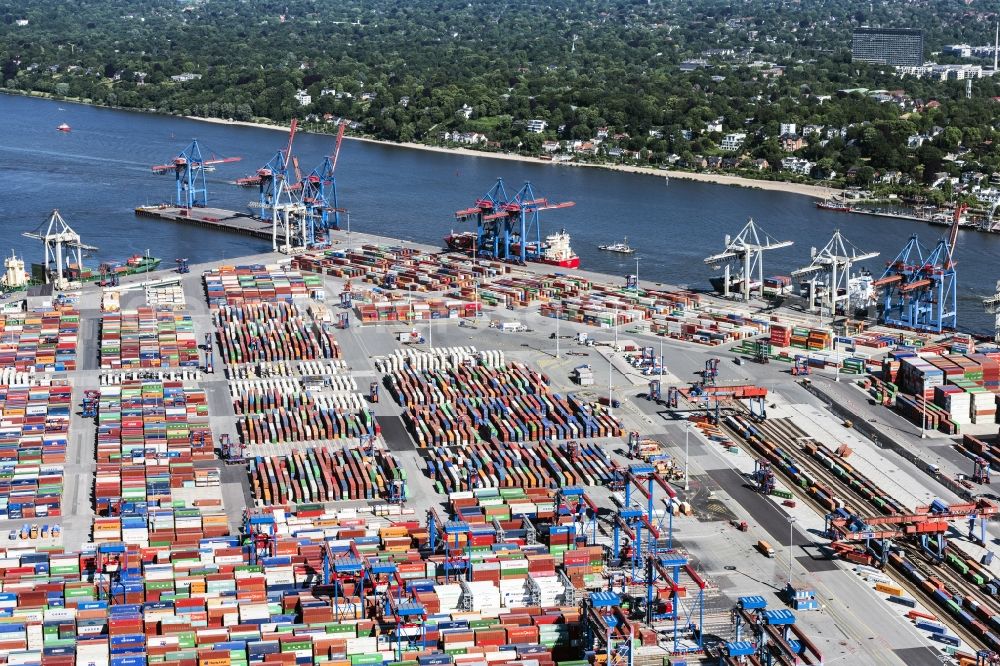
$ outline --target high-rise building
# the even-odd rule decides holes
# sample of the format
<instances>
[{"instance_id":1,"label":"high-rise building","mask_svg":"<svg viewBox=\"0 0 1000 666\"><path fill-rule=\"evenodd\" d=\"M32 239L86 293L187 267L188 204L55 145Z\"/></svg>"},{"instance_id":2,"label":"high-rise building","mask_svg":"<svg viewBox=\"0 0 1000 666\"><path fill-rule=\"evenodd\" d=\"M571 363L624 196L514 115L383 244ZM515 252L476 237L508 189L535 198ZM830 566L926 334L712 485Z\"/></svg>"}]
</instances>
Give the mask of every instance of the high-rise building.
<instances>
[{"instance_id":1,"label":"high-rise building","mask_svg":"<svg viewBox=\"0 0 1000 666\"><path fill-rule=\"evenodd\" d=\"M921 66L923 62L923 35L921 30L889 28L860 27L854 30L852 44L852 61L869 62L898 66Z\"/></svg>"}]
</instances>

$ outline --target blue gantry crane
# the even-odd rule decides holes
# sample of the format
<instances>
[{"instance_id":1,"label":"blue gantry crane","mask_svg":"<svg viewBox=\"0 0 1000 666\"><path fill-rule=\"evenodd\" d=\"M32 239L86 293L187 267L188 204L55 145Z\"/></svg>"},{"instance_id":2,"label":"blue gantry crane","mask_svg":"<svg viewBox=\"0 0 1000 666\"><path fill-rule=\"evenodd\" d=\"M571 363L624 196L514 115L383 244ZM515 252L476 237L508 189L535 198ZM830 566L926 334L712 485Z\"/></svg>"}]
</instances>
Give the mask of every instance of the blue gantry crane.
<instances>
[{"instance_id":1,"label":"blue gantry crane","mask_svg":"<svg viewBox=\"0 0 1000 666\"><path fill-rule=\"evenodd\" d=\"M346 121L339 124L337 136L333 153L325 157L322 163L311 171L302 181L302 202L305 204L312 230L340 229L340 214L345 211L339 208L335 174L342 142L346 126Z\"/></svg>"},{"instance_id":2,"label":"blue gantry crane","mask_svg":"<svg viewBox=\"0 0 1000 666\"><path fill-rule=\"evenodd\" d=\"M259 208L262 220L274 222L275 216L275 208L285 199L302 188L302 183L289 172L293 167L292 149L297 127L297 119L293 119L290 126L288 143L284 150L279 150L264 166L257 170L255 175L245 179L238 180L237 184L243 185L258 184L259 200L251 205Z\"/></svg>"},{"instance_id":3,"label":"blue gantry crane","mask_svg":"<svg viewBox=\"0 0 1000 666\"><path fill-rule=\"evenodd\" d=\"M213 155L209 160L204 158L199 142L195 139L169 163L151 166L155 173L168 173L174 170L176 185L175 205L182 208L207 207L208 195L205 173L207 168L219 164L241 161L241 157L230 157L218 158Z\"/></svg>"},{"instance_id":4,"label":"blue gantry crane","mask_svg":"<svg viewBox=\"0 0 1000 666\"><path fill-rule=\"evenodd\" d=\"M880 318L883 323L914 330L939 333L947 329L955 329L957 325L957 275L953 258L961 216L966 207L962 205L956 208L953 221L948 236L940 239L929 252L919 241L916 235L912 236L894 260L889 264L881 277L873 283L874 288L883 289Z\"/></svg>"},{"instance_id":5,"label":"blue gantry crane","mask_svg":"<svg viewBox=\"0 0 1000 666\"><path fill-rule=\"evenodd\" d=\"M475 221L477 229L473 237L474 247L470 248L477 255L494 259L521 263L542 258L544 251L540 221L540 211L572 207L575 202L552 202L536 193L531 183L526 181L522 188L512 195L508 194L502 178L498 178L497 182L472 207L455 212L459 221Z\"/></svg>"}]
</instances>

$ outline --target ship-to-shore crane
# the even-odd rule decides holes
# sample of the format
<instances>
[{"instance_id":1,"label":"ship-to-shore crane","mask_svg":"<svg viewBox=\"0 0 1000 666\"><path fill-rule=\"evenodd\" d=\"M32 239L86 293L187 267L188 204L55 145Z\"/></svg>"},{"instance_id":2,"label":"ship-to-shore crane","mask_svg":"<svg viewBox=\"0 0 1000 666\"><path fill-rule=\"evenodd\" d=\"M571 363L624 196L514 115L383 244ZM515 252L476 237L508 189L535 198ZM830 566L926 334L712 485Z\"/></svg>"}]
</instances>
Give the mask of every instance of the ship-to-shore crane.
<instances>
[{"instance_id":1,"label":"ship-to-shore crane","mask_svg":"<svg viewBox=\"0 0 1000 666\"><path fill-rule=\"evenodd\" d=\"M311 171L302 181L302 202L306 207L313 231L317 230L340 229L340 213L345 211L339 208L335 172L347 123L343 120L339 125L333 153L325 157L322 163Z\"/></svg>"},{"instance_id":2,"label":"ship-to-shore crane","mask_svg":"<svg viewBox=\"0 0 1000 666\"><path fill-rule=\"evenodd\" d=\"M946 329L955 329L957 325L957 274L955 269L954 254L962 213L968 208L964 204L956 207L952 224L948 236L940 239L930 252L921 245L917 236L913 235L894 260L890 262L882 276L872 284L875 288L883 290L880 318L885 324L914 330L939 333Z\"/></svg>"},{"instance_id":3,"label":"ship-to-shore crane","mask_svg":"<svg viewBox=\"0 0 1000 666\"><path fill-rule=\"evenodd\" d=\"M175 205L182 208L207 207L208 196L207 185L205 176L206 168L219 164L230 163L240 161L242 157L230 157L205 159L196 138L169 163L151 166L152 170L157 173L167 173L172 170L175 172L176 190Z\"/></svg>"},{"instance_id":4,"label":"ship-to-shore crane","mask_svg":"<svg viewBox=\"0 0 1000 666\"><path fill-rule=\"evenodd\" d=\"M80 235L74 231L62 217L56 208L52 213L47 223L42 223L35 231L22 233L24 237L43 241L45 247L44 254L45 278L47 283L53 284L56 289L65 289L69 281L64 274L65 264L70 260L75 260L77 267L82 267L82 252L87 251L97 251L96 247L82 243Z\"/></svg>"},{"instance_id":5,"label":"ship-to-shore crane","mask_svg":"<svg viewBox=\"0 0 1000 666\"><path fill-rule=\"evenodd\" d=\"M792 272L792 278L808 278L807 308L814 311L828 308L832 316L836 312L842 302L845 313L849 309L847 305L850 295L851 268L857 263L877 257L880 252L864 252L845 239L839 230L835 230L831 240L820 250L812 249L812 262L807 266ZM820 284L825 286L825 291L817 300L817 288Z\"/></svg>"},{"instance_id":6,"label":"ship-to-shore crane","mask_svg":"<svg viewBox=\"0 0 1000 666\"><path fill-rule=\"evenodd\" d=\"M733 264L738 267L738 276L741 282L741 294L744 301L751 298L752 282L755 276L762 294L764 277L763 260L763 252L792 246L793 241L779 241L774 239L756 225L751 217L735 238L725 237L725 251L705 258L704 262L715 269L724 268L724 274L721 291L725 297L730 297L732 280L731 271Z\"/></svg>"}]
</instances>

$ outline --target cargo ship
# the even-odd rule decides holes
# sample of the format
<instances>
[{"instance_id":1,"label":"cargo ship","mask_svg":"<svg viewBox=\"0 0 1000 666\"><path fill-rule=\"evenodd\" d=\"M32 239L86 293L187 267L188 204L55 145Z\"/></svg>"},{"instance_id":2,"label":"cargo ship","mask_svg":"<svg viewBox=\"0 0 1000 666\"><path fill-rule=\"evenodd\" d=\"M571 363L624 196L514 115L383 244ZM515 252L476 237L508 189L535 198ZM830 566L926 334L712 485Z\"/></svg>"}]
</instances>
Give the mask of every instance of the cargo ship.
<instances>
[{"instance_id":1,"label":"cargo ship","mask_svg":"<svg viewBox=\"0 0 1000 666\"><path fill-rule=\"evenodd\" d=\"M125 276L153 271L159 267L162 259L146 255L140 255L136 254L124 261L115 260L102 262L96 271L88 267L72 263L67 264L66 276L70 281L89 282L100 280L109 275ZM31 280L36 283L44 283L46 279L45 272L46 268L43 264L32 263L31 268Z\"/></svg>"},{"instance_id":2,"label":"cargo ship","mask_svg":"<svg viewBox=\"0 0 1000 666\"><path fill-rule=\"evenodd\" d=\"M557 233L548 235L542 243L541 251L537 251L533 242L528 244L528 251L538 256L530 261L574 269L580 267L580 258L571 248L569 234L563 229ZM477 236L475 232L467 232L452 233L445 237L444 242L449 249L465 253L471 253L473 249ZM511 245L511 253L520 254L520 245L516 243Z\"/></svg>"}]
</instances>

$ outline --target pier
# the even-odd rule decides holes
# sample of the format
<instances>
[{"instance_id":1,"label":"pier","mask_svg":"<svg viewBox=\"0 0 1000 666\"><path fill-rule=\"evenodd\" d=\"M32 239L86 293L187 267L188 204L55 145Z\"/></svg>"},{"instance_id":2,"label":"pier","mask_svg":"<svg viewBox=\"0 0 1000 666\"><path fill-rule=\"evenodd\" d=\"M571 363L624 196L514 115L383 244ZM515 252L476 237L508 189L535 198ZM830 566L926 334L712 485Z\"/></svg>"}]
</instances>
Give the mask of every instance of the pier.
<instances>
[{"instance_id":1,"label":"pier","mask_svg":"<svg viewBox=\"0 0 1000 666\"><path fill-rule=\"evenodd\" d=\"M268 222L244 213L219 208L205 207L186 208L170 205L157 205L135 207L135 214L140 217L146 217L226 231L268 240L272 239L272 225ZM281 244L285 243L284 232L279 228L278 239Z\"/></svg>"}]
</instances>

